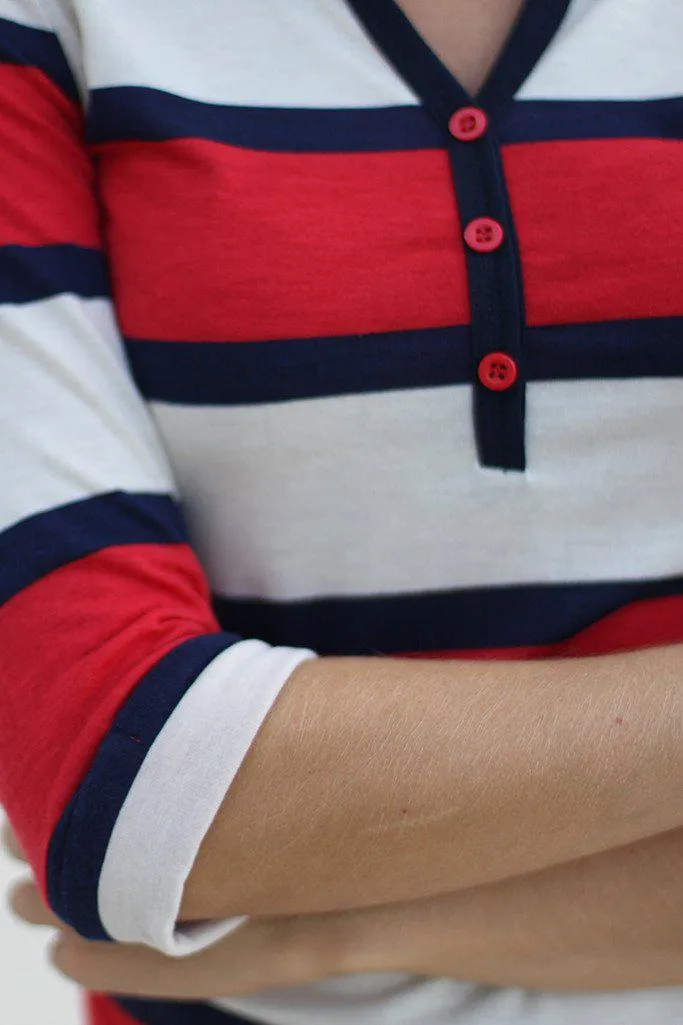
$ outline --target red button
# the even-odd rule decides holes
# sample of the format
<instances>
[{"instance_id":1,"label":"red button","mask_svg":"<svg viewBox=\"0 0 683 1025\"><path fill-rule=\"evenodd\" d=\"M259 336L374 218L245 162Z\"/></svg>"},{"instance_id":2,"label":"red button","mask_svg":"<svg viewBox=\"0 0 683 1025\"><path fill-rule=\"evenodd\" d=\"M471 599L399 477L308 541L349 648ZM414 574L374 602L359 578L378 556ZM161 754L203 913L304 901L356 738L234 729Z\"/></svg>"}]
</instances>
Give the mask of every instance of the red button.
<instances>
[{"instance_id":1,"label":"red button","mask_svg":"<svg viewBox=\"0 0 683 1025\"><path fill-rule=\"evenodd\" d=\"M502 226L498 221L485 217L472 220L467 226L464 232L464 237L467 244L474 251L485 253L492 252L500 247L504 239L504 231Z\"/></svg>"},{"instance_id":2,"label":"red button","mask_svg":"<svg viewBox=\"0 0 683 1025\"><path fill-rule=\"evenodd\" d=\"M481 361L478 368L478 376L482 384L490 390L495 391L503 391L509 389L516 382L518 371L515 360L507 354L499 352L492 352L485 356Z\"/></svg>"},{"instance_id":3,"label":"red button","mask_svg":"<svg viewBox=\"0 0 683 1025\"><path fill-rule=\"evenodd\" d=\"M464 142L476 141L484 135L488 127L488 117L484 111L475 107L463 107L455 112L449 120L449 129L454 138Z\"/></svg>"}]
</instances>

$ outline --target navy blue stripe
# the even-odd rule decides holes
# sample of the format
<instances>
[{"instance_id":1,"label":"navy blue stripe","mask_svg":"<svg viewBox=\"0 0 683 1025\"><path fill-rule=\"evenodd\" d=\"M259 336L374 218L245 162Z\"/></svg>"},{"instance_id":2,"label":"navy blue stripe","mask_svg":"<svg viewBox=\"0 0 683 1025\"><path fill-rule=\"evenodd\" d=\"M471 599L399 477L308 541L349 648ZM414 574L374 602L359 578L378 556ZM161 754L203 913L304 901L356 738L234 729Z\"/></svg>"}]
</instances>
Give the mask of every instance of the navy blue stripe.
<instances>
[{"instance_id":1,"label":"navy blue stripe","mask_svg":"<svg viewBox=\"0 0 683 1025\"><path fill-rule=\"evenodd\" d=\"M141 392L151 400L185 404L240 405L378 391L472 383L474 376L468 326L366 335L244 343L209 343L155 342L129 339L125 340L132 369ZM529 381L683 376L683 318L649 319L526 329L525 339L525 371Z\"/></svg>"},{"instance_id":2,"label":"navy blue stripe","mask_svg":"<svg viewBox=\"0 0 683 1025\"><path fill-rule=\"evenodd\" d=\"M145 87L112 87L93 91L87 118L87 137L90 144L119 141L163 141L182 138L195 138L268 152L312 153L377 152L444 149L445 135L423 106L335 109L244 107L205 103ZM497 125L499 138L505 143L576 139L649 137L681 138L683 118L683 98L644 101L516 101Z\"/></svg>"},{"instance_id":3,"label":"navy blue stripe","mask_svg":"<svg viewBox=\"0 0 683 1025\"><path fill-rule=\"evenodd\" d=\"M0 18L0 63L37 68L43 72L71 99L80 102L79 90L69 64L56 35L46 30L22 25L4 18Z\"/></svg>"},{"instance_id":4,"label":"navy blue stripe","mask_svg":"<svg viewBox=\"0 0 683 1025\"><path fill-rule=\"evenodd\" d=\"M560 101L532 100L517 101L511 104L506 116L497 123L497 134L502 144L571 140L654 138L677 139L683 138L683 97L653 100L640 100Z\"/></svg>"},{"instance_id":5,"label":"navy blue stripe","mask_svg":"<svg viewBox=\"0 0 683 1025\"><path fill-rule=\"evenodd\" d=\"M204 668L224 650L241 639L236 634L217 633L193 638L177 646L145 675L116 717L110 730L102 742L87 775L67 805L51 837L47 861L47 890L50 906L60 918L87 940L111 941L101 920L98 909L98 886L104 859L118 815L150 748L182 698Z\"/></svg>"},{"instance_id":6,"label":"navy blue stripe","mask_svg":"<svg viewBox=\"0 0 683 1025\"><path fill-rule=\"evenodd\" d=\"M0 247L0 302L17 304L36 301L64 293L74 293L85 298L110 296L110 289L107 259L101 251L68 244L33 247L13 245Z\"/></svg>"},{"instance_id":7,"label":"navy blue stripe","mask_svg":"<svg viewBox=\"0 0 683 1025\"><path fill-rule=\"evenodd\" d=\"M442 145L442 137L437 127L420 106L392 106L368 109L328 109L245 107L206 103L143 87L113 87L93 90L86 123L86 137L89 144L117 141L161 141L180 138L197 138L237 146L275 152L378 152L395 149L437 148Z\"/></svg>"},{"instance_id":8,"label":"navy blue stripe","mask_svg":"<svg viewBox=\"0 0 683 1025\"><path fill-rule=\"evenodd\" d=\"M346 656L444 650L489 649L548 644L563 641L625 605L637 600L683 594L683 576L668 579L625 582L521 585L462 589L412 595L332 598L290 602L217 598L213 599L219 620L244 636L255 636L272 644L308 647L325 656Z\"/></svg>"},{"instance_id":9,"label":"navy blue stripe","mask_svg":"<svg viewBox=\"0 0 683 1025\"><path fill-rule=\"evenodd\" d=\"M248 404L411 387L424 387L468 379L467 327L328 338L242 343L159 343L126 339L128 356L138 387L147 398L163 401L196 404Z\"/></svg>"},{"instance_id":10,"label":"navy blue stripe","mask_svg":"<svg viewBox=\"0 0 683 1025\"><path fill-rule=\"evenodd\" d=\"M112 492L66 505L28 518L0 534L0 605L50 572L105 548L122 545L153 543L187 543L187 538L178 508L170 497L156 494L134 494Z\"/></svg>"},{"instance_id":11,"label":"navy blue stripe","mask_svg":"<svg viewBox=\"0 0 683 1025\"><path fill-rule=\"evenodd\" d=\"M527 328L524 353L526 372L529 380L618 379L683 376L683 317L653 319Z\"/></svg>"},{"instance_id":12,"label":"navy blue stripe","mask_svg":"<svg viewBox=\"0 0 683 1025\"><path fill-rule=\"evenodd\" d=\"M219 1010L205 1003L151 1001L117 997L113 1001L134 1020L142 1025L262 1025L254 1019L242 1017L230 1012Z\"/></svg>"}]
</instances>

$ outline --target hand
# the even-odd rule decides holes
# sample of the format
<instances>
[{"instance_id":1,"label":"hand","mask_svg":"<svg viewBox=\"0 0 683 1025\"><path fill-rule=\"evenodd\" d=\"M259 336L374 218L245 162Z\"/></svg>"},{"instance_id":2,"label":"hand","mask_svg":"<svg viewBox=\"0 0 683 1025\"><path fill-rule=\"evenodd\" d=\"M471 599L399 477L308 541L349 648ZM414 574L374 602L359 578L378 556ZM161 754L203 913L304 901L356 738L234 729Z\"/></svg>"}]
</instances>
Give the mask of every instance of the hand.
<instances>
[{"instance_id":1,"label":"hand","mask_svg":"<svg viewBox=\"0 0 683 1025\"><path fill-rule=\"evenodd\" d=\"M349 917L345 913L253 919L208 949L184 958L169 957L145 946L86 941L57 918L45 904L32 878L23 880L10 889L10 906L15 915L29 924L55 927L58 933L48 952L50 962L61 974L90 990L145 998L197 1000L247 995L267 988L297 986L357 970L346 959ZM27 861L11 828L5 823L2 838L10 854L19 861Z\"/></svg>"}]
</instances>

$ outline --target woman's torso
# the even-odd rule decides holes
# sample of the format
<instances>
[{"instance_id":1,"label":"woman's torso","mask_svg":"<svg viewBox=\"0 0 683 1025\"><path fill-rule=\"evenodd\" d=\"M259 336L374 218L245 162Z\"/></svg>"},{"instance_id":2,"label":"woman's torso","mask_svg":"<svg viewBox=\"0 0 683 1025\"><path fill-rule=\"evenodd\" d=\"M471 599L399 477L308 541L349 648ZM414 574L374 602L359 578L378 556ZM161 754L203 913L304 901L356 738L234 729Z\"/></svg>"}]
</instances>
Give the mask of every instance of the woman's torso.
<instances>
[{"instance_id":1,"label":"woman's torso","mask_svg":"<svg viewBox=\"0 0 683 1025\"><path fill-rule=\"evenodd\" d=\"M681 8L672 0L662 0L655 20L648 0L588 0L532 2L506 55L476 102L406 27L389 0L228 1L157 3L151 0L75 3L89 99L86 127L97 170L117 312L133 372L158 424L179 482L192 535L212 583L219 615L227 629L325 653L505 657L584 654L678 639L683 583L679 438L683 429L683 261ZM279 1025L353 1021L457 1025L603 1023L611 1013L626 1025L653 1025L683 1012L683 995L664 992L599 997L539 994L393 976L337 980L306 989L215 1003ZM437 47L435 8L405 0L401 5L448 65L477 89L512 22L517 4L460 4L479 55L455 33ZM464 242L463 231L481 216L502 225L503 241L493 249L490 224ZM514 362L518 378L509 386L493 358L498 351Z\"/></svg>"}]
</instances>

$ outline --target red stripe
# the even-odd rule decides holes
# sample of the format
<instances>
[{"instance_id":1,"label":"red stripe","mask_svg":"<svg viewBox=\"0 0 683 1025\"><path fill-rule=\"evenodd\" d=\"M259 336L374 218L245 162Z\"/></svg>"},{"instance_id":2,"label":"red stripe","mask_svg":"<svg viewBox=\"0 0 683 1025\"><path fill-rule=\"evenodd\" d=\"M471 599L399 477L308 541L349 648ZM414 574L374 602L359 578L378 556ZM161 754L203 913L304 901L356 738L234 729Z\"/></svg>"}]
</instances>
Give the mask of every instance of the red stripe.
<instances>
[{"instance_id":1,"label":"red stripe","mask_svg":"<svg viewBox=\"0 0 683 1025\"><path fill-rule=\"evenodd\" d=\"M564 641L546 645L489 649L445 650L430 652L405 652L391 657L423 659L475 659L508 660L547 659L567 657L591 657L651 647L683 643L683 595L634 602L616 611Z\"/></svg>"},{"instance_id":2,"label":"red stripe","mask_svg":"<svg viewBox=\"0 0 683 1025\"><path fill-rule=\"evenodd\" d=\"M164 340L250 341L384 331L468 323L469 313L463 247L450 172L444 152L426 151L379 154L285 154L254 152L197 139L162 143L117 143L100 146L103 193L110 217L109 240L121 322L128 336ZM533 325L683 315L683 293L679 280L683 241L675 226L683 221L683 149L678 142L645 139L526 144L506 147L504 155L522 254L529 323Z\"/></svg>"},{"instance_id":3,"label":"red stripe","mask_svg":"<svg viewBox=\"0 0 683 1025\"><path fill-rule=\"evenodd\" d=\"M36 245L70 243L91 247L100 247L97 209L93 194L94 171L86 149L79 141L82 136L82 113L42 71L32 68L0 65L0 137L2 141L0 204L0 245Z\"/></svg>"},{"instance_id":4,"label":"red stripe","mask_svg":"<svg viewBox=\"0 0 683 1025\"><path fill-rule=\"evenodd\" d=\"M109 997L104 994L85 991L80 994L85 1014L84 1025L139 1025L138 1020L131 1017L124 1011Z\"/></svg>"},{"instance_id":5,"label":"red stripe","mask_svg":"<svg viewBox=\"0 0 683 1025\"><path fill-rule=\"evenodd\" d=\"M250 151L201 140L182 140L162 143L112 143L99 146L102 193L110 216L108 238L120 321L127 336L168 341L250 341L384 331L468 323L469 313L464 257L447 155L439 151L380 154L286 154Z\"/></svg>"},{"instance_id":6,"label":"red stripe","mask_svg":"<svg viewBox=\"0 0 683 1025\"><path fill-rule=\"evenodd\" d=\"M0 613L0 650L2 654L3 713L0 719L0 799L35 872L45 898L46 849L56 823L89 766L116 713L143 676L169 651L188 638L220 630L212 612L201 568L188 545L129 545L106 549L52 572L7 602Z\"/></svg>"},{"instance_id":7,"label":"red stripe","mask_svg":"<svg viewBox=\"0 0 683 1025\"><path fill-rule=\"evenodd\" d=\"M678 140L628 139L541 143L509 146L504 149L504 159L523 263L527 315L530 325L557 324L683 315L683 288L680 283L683 260L683 147Z\"/></svg>"}]
</instances>

